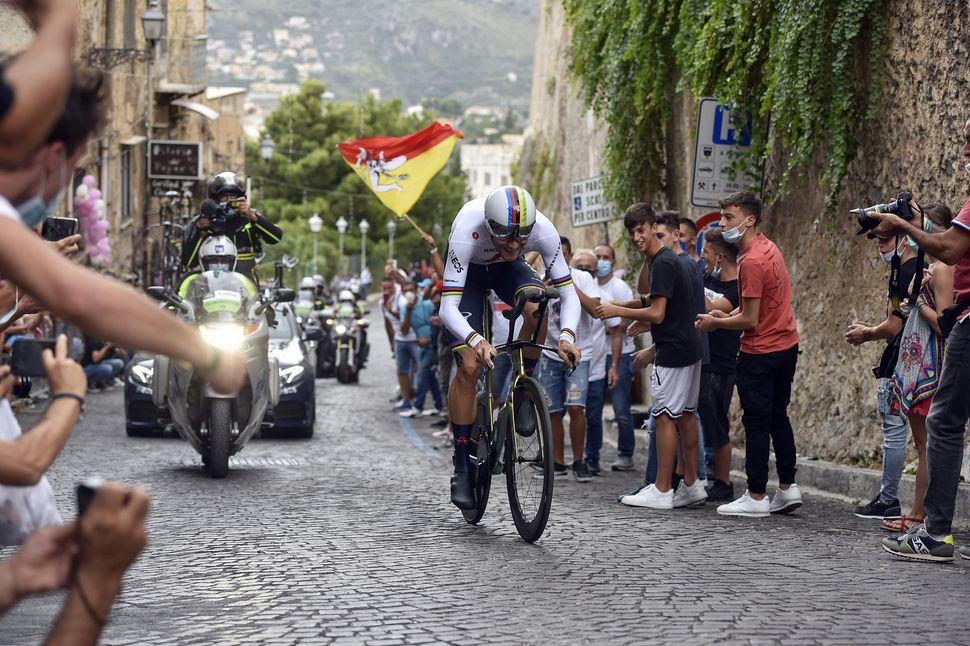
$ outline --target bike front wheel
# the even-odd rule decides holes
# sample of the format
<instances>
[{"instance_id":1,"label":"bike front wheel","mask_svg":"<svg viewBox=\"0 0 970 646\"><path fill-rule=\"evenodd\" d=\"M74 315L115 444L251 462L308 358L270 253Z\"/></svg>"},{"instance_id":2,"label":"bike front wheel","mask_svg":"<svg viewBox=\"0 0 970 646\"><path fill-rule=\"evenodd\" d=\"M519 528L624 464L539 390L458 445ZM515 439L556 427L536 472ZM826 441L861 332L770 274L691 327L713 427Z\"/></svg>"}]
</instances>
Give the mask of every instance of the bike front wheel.
<instances>
[{"instance_id":1,"label":"bike front wheel","mask_svg":"<svg viewBox=\"0 0 970 646\"><path fill-rule=\"evenodd\" d=\"M465 520L470 524L477 524L484 515L489 498L494 456L491 446L493 434L487 395L478 397L476 421L469 443L469 453L473 463L472 470L474 481L476 508L469 510L461 510Z\"/></svg>"},{"instance_id":2,"label":"bike front wheel","mask_svg":"<svg viewBox=\"0 0 970 646\"><path fill-rule=\"evenodd\" d=\"M544 393L536 380L525 378L517 382L511 398L512 414L510 418L510 428L506 429L504 460L510 507L515 526L521 537L528 542L535 542L542 534L547 524L553 497L554 475L550 417Z\"/></svg>"}]
</instances>

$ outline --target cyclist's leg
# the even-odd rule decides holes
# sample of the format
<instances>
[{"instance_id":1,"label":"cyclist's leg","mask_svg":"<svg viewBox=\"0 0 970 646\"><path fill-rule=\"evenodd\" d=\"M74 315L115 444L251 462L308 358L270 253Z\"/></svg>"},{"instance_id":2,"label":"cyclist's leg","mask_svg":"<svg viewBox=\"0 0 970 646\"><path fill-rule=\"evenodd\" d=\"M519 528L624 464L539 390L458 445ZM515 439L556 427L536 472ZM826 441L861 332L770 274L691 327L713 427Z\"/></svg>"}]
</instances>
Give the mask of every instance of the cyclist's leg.
<instances>
[{"instance_id":1,"label":"cyclist's leg","mask_svg":"<svg viewBox=\"0 0 970 646\"><path fill-rule=\"evenodd\" d=\"M497 263L488 267L489 275L493 284L493 289L498 297L510 306L514 306L516 298L524 290L532 288L543 290L545 289L541 279L534 269L521 256L516 262L506 263ZM534 303L527 303L523 311L523 324L518 339L530 339L538 323L533 316L538 306ZM527 373L532 373L538 361L540 351L535 349L527 349L523 351L524 366ZM544 320L541 324L540 335L538 339L539 343L544 343L546 330Z\"/></svg>"}]
</instances>

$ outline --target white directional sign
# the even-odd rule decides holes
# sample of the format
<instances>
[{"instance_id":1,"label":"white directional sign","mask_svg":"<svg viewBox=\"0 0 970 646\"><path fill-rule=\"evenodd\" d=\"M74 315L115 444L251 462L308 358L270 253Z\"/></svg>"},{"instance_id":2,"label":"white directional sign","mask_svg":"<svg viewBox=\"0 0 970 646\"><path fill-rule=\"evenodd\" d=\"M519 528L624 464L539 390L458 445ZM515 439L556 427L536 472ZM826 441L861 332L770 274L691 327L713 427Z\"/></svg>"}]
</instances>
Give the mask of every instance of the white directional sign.
<instances>
[{"instance_id":1,"label":"white directional sign","mask_svg":"<svg viewBox=\"0 0 970 646\"><path fill-rule=\"evenodd\" d=\"M761 173L743 173L735 169L735 162L751 144L750 126L740 133L736 130L731 118L730 108L721 104L715 98L701 98L699 104L691 192L691 205L698 207L718 207L718 200L734 192L761 185Z\"/></svg>"},{"instance_id":2,"label":"white directional sign","mask_svg":"<svg viewBox=\"0 0 970 646\"><path fill-rule=\"evenodd\" d=\"M615 206L605 200L602 184L602 175L585 179L572 183L572 208L571 221L573 227L581 227L611 221L615 212Z\"/></svg>"}]
</instances>

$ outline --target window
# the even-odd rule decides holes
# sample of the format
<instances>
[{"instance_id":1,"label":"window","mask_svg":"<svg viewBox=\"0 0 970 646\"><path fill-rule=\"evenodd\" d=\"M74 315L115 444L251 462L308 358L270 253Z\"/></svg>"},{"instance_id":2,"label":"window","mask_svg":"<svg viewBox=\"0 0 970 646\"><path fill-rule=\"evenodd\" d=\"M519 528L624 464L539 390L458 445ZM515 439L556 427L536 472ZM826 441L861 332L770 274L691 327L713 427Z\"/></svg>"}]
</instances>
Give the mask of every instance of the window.
<instances>
[{"instance_id":1,"label":"window","mask_svg":"<svg viewBox=\"0 0 970 646\"><path fill-rule=\"evenodd\" d=\"M491 186L492 183L491 178L491 173L489 172L485 172L484 175L484 184L487 186Z\"/></svg>"},{"instance_id":2,"label":"window","mask_svg":"<svg viewBox=\"0 0 970 646\"><path fill-rule=\"evenodd\" d=\"M120 188L119 209L121 222L125 222L131 219L133 211L132 204L132 174L133 174L131 153L132 147L128 145L121 145L120 150Z\"/></svg>"},{"instance_id":3,"label":"window","mask_svg":"<svg viewBox=\"0 0 970 646\"><path fill-rule=\"evenodd\" d=\"M124 0L123 33L123 47L126 49L136 49L135 40L136 10L136 4L135 0Z\"/></svg>"}]
</instances>

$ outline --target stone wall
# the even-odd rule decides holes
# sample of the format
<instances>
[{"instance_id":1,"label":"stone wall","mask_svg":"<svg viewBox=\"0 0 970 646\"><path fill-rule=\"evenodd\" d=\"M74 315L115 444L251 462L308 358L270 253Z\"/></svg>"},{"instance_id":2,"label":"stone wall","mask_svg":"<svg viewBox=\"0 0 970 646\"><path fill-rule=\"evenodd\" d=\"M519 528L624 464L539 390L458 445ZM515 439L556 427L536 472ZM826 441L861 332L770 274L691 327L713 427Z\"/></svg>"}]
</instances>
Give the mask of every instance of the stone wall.
<instances>
[{"instance_id":1,"label":"stone wall","mask_svg":"<svg viewBox=\"0 0 970 646\"><path fill-rule=\"evenodd\" d=\"M802 170L788 192L768 207L763 231L777 243L788 260L794 291L794 307L803 341L791 411L802 454L844 461L867 462L880 456L880 434L874 408L875 381L868 370L883 349L879 341L857 349L843 341L847 325L858 318L876 324L885 316L886 265L878 259L873 243L854 235L855 228L847 213L850 208L892 198L899 191L910 187L921 202L943 201L957 211L970 191L970 179L959 160L964 120L970 115L970 7L966 2L912 3L893 0L889 8L890 23L883 46L881 104L877 117L860 132L861 147L839 199L839 215L833 219L822 215L825 191L819 185L821 165ZM569 186L572 181L600 173L604 126L585 110L577 86L568 73L569 36L559 0L542 0L541 24L537 40L529 134L522 156L520 181L537 190L539 207L581 245L595 243L603 236L600 226L569 231ZM675 101L672 120L668 125L668 189L665 195L643 196L654 204L675 208L696 218L708 210L688 208L694 114L693 97L681 94ZM767 170L766 199L771 200L776 192L772 180L786 155L779 148ZM623 233L615 221L611 226L612 240Z\"/></svg>"}]
</instances>

